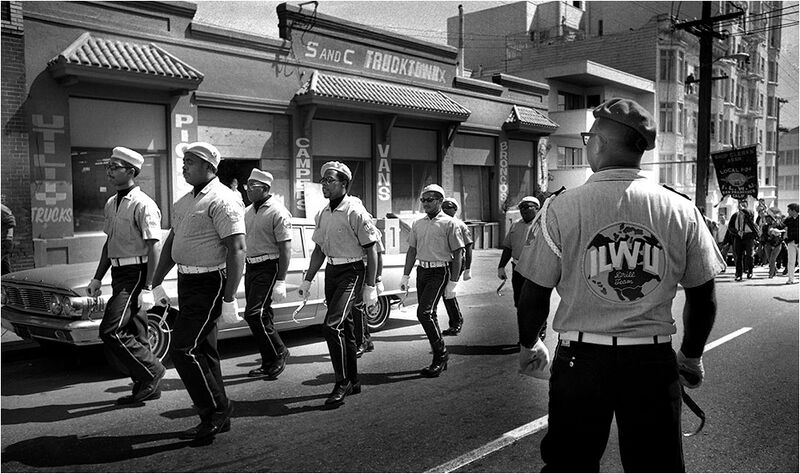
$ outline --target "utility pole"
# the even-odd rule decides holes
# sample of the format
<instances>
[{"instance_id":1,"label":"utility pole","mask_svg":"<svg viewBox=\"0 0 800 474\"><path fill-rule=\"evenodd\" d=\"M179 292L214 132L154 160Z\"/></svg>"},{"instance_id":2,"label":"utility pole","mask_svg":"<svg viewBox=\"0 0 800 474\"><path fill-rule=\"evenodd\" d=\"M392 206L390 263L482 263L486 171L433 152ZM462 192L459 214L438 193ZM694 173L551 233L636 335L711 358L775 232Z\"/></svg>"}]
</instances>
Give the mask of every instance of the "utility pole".
<instances>
[{"instance_id":1,"label":"utility pole","mask_svg":"<svg viewBox=\"0 0 800 474\"><path fill-rule=\"evenodd\" d=\"M695 205L706 208L706 202L708 191L708 180L710 157L710 133L712 84L713 42L714 38L725 39L724 35L716 32L714 27L715 23L736 18L742 15L743 11L711 17L711 1L704 1L702 5L702 19L676 24L675 28L679 30L685 30L699 38L700 46L699 62L700 74L699 81L698 112L697 159Z\"/></svg>"}]
</instances>

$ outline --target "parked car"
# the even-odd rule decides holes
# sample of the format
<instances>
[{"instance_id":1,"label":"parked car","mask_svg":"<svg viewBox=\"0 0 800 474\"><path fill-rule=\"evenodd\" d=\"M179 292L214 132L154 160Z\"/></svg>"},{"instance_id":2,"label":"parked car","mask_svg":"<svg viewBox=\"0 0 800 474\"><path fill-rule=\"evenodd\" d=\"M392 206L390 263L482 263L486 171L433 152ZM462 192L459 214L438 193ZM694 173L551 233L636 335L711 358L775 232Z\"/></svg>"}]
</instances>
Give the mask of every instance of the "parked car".
<instances>
[{"instance_id":1,"label":"parked car","mask_svg":"<svg viewBox=\"0 0 800 474\"><path fill-rule=\"evenodd\" d=\"M2 326L12 331L22 338L44 343L53 342L79 346L101 344L99 329L106 303L111 295L111 279L109 271L102 282L102 296L88 297L85 289L94 274L97 262L76 264L58 265L10 273L2 277ZM286 279L287 297L284 302L273 304L275 327L280 331L302 328L322 323L326 312L324 305L324 265L315 277L307 304L294 316L295 311L303 302L297 292L314 247L312 240L314 225L311 219L293 218L292 257ZM175 305L167 308L158 306L148 311L148 336L151 349L162 360L168 353L171 341L171 329L179 309L177 305L177 270L173 269L164 281L163 286ZM377 331L384 327L389 319L391 308L403 300L405 293L399 289L406 254L384 255L383 279L385 290L379 297L380 310L368 319L370 330ZM246 321L230 325L219 320L219 339L250 335ZM237 294L240 311L245 309L243 278ZM412 304L417 302L413 287L404 304Z\"/></svg>"}]
</instances>

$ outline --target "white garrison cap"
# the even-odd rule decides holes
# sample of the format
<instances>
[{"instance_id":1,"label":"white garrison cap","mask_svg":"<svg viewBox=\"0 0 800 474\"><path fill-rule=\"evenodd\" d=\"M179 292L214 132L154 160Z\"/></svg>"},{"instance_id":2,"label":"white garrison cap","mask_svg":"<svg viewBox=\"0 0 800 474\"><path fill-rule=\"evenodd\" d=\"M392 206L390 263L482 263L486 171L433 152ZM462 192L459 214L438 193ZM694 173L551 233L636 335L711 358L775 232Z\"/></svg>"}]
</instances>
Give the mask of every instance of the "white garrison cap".
<instances>
[{"instance_id":1,"label":"white garrison cap","mask_svg":"<svg viewBox=\"0 0 800 474\"><path fill-rule=\"evenodd\" d=\"M253 180L258 181L271 186L273 180L273 176L271 173L254 168L249 176L248 181Z\"/></svg>"},{"instance_id":2,"label":"white garrison cap","mask_svg":"<svg viewBox=\"0 0 800 474\"><path fill-rule=\"evenodd\" d=\"M435 192L439 194L443 199L445 195L445 193L442 187L436 184L430 184L426 186L425 186L420 194L421 195L425 194L427 192Z\"/></svg>"},{"instance_id":3,"label":"white garrison cap","mask_svg":"<svg viewBox=\"0 0 800 474\"><path fill-rule=\"evenodd\" d=\"M321 176L324 176L325 172L330 169L340 172L346 176L348 180L352 180L352 173L348 166L343 163L336 161L329 161L322 166L321 171Z\"/></svg>"},{"instance_id":4,"label":"white garrison cap","mask_svg":"<svg viewBox=\"0 0 800 474\"><path fill-rule=\"evenodd\" d=\"M216 147L209 143L205 142L195 142L188 144L184 150L184 157L186 153L191 153L212 164L216 168L218 168L221 157L220 153Z\"/></svg>"},{"instance_id":5,"label":"white garrison cap","mask_svg":"<svg viewBox=\"0 0 800 474\"><path fill-rule=\"evenodd\" d=\"M140 170L143 164L144 160L143 156L137 152L133 150L123 147L116 147L112 149L112 154L111 158L115 158L130 164L136 168Z\"/></svg>"},{"instance_id":6,"label":"white garrison cap","mask_svg":"<svg viewBox=\"0 0 800 474\"><path fill-rule=\"evenodd\" d=\"M527 196L523 198L522 198L518 205L519 206L520 206L524 203L533 203L537 205L537 206L541 206L539 201L536 197L532 196Z\"/></svg>"}]
</instances>

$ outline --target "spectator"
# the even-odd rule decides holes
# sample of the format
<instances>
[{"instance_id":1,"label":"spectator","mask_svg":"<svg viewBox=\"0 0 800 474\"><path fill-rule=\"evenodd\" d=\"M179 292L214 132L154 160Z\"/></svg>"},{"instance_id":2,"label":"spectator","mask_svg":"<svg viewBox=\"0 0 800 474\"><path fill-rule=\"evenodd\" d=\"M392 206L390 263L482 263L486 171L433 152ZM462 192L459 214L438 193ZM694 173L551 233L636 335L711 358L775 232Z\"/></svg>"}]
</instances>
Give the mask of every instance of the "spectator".
<instances>
[{"instance_id":1,"label":"spectator","mask_svg":"<svg viewBox=\"0 0 800 474\"><path fill-rule=\"evenodd\" d=\"M739 211L733 214L728 224L728 226L732 239L736 269L735 277L735 281L741 281L743 273L746 273L748 279L752 278L753 266L753 250L755 241L759 234L758 229L755 224L753 214L748 208L748 201L745 199L739 201Z\"/></svg>"},{"instance_id":2,"label":"spectator","mask_svg":"<svg viewBox=\"0 0 800 474\"><path fill-rule=\"evenodd\" d=\"M5 204L0 204L2 211L2 274L4 275L11 272L11 261L14 245L14 232L16 225L16 220L11 210Z\"/></svg>"}]
</instances>

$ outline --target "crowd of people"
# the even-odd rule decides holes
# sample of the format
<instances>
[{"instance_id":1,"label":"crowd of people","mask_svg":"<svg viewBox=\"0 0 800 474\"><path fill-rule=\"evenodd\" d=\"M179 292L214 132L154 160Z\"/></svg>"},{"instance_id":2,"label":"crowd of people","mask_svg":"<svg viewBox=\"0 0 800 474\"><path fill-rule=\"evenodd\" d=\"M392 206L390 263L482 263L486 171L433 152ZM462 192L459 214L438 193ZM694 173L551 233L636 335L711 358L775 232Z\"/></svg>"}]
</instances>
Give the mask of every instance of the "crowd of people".
<instances>
[{"instance_id":1,"label":"crowd of people","mask_svg":"<svg viewBox=\"0 0 800 474\"><path fill-rule=\"evenodd\" d=\"M739 200L739 210L726 222L723 216L718 223L707 220L709 229L715 237L723 256L732 253L735 266L735 281L742 281L744 277L752 279L754 266L768 266L768 278L774 278L781 269L782 275L787 277L785 284L796 283L798 234L798 203L788 204L785 215L777 208L769 208L759 199L755 214L750 210L748 200Z\"/></svg>"}]
</instances>

